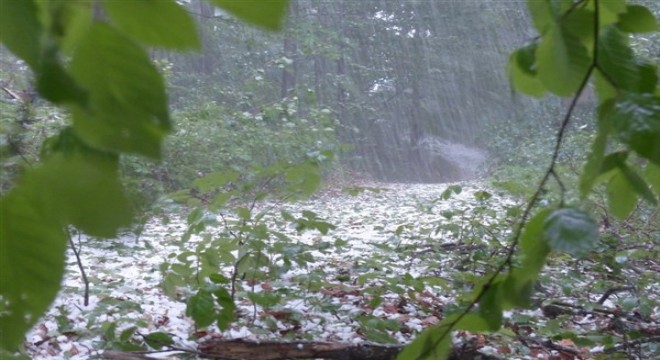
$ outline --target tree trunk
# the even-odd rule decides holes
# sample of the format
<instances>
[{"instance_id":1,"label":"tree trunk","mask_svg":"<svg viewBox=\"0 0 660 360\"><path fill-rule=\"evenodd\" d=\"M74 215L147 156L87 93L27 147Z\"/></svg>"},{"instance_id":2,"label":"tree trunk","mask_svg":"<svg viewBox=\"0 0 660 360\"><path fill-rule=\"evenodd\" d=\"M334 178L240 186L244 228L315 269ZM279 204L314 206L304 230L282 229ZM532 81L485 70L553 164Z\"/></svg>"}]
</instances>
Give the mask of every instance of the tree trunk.
<instances>
[{"instance_id":1,"label":"tree trunk","mask_svg":"<svg viewBox=\"0 0 660 360\"><path fill-rule=\"evenodd\" d=\"M284 56L292 61L291 65L285 63L282 72L281 88L280 92L281 98L285 98L295 92L296 82L296 72L297 42L290 34L286 34L284 39L283 48ZM298 16L298 6L297 1L290 1L289 21L294 22Z\"/></svg>"}]
</instances>

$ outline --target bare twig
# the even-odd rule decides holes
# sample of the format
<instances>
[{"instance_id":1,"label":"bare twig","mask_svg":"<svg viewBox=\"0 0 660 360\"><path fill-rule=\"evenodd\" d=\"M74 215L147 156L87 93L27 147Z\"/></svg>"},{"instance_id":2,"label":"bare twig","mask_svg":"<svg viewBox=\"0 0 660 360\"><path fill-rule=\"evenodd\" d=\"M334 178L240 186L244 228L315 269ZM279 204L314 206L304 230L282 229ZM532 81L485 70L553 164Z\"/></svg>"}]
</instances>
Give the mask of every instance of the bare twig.
<instances>
[{"instance_id":1,"label":"bare twig","mask_svg":"<svg viewBox=\"0 0 660 360\"><path fill-rule=\"evenodd\" d=\"M602 350L602 353L609 354L625 350L635 346L647 343L660 343L660 336L652 336L654 337L641 338L636 340L628 341L621 343L606 349Z\"/></svg>"},{"instance_id":2,"label":"bare twig","mask_svg":"<svg viewBox=\"0 0 660 360\"><path fill-rule=\"evenodd\" d=\"M619 292L630 291L634 290L634 286L621 286L619 287L614 287L609 289L601 296L597 302L597 303L602 305L610 296L614 294Z\"/></svg>"},{"instance_id":3,"label":"bare twig","mask_svg":"<svg viewBox=\"0 0 660 360\"><path fill-rule=\"evenodd\" d=\"M89 306L89 281L86 275L80 256L80 251L76 247L73 241L73 239L70 231L67 227L66 232L68 237L69 243L76 258L77 264L81 274L85 289L84 290L84 306ZM78 232L78 239L80 244L81 234Z\"/></svg>"}]
</instances>

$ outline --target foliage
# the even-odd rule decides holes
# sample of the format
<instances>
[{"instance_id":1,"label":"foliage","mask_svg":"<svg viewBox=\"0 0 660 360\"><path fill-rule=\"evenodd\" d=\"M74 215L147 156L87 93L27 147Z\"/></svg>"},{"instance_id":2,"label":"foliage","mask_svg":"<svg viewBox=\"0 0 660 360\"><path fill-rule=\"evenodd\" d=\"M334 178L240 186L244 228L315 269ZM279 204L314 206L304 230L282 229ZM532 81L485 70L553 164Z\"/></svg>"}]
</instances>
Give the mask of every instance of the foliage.
<instances>
[{"instance_id":1,"label":"foliage","mask_svg":"<svg viewBox=\"0 0 660 360\"><path fill-rule=\"evenodd\" d=\"M425 17L410 24L404 21L423 13L439 14L430 2L410 2L394 8L386 4L375 16L371 2L354 2L348 7L371 22L344 21L344 7L335 18L323 18L317 9L302 9L291 3L293 14L305 13L303 25L280 36L284 50L279 58L262 49L258 55L270 65L265 70L245 60L257 41L253 34L229 25L232 35L243 39L247 50L232 51L230 65L252 67L249 82L226 68L218 69L234 86L226 92L194 76L183 75L156 50L147 54L147 45L170 50L196 49L209 42L203 35L227 29L206 23L200 37L188 12L173 0L158 1L157 10L137 2L0 0L0 41L31 68L39 95L69 113L71 120L34 123L33 103L25 100L1 121L10 174L0 202L2 222L0 229L0 349L13 351L56 294L64 267L65 229L71 225L95 237L114 237L120 227L128 226L143 201L127 195L119 175L121 167L129 176L122 182L140 190L149 204L163 191L175 191L173 197L197 208L190 213L181 244L196 246L171 255L171 261L162 265L164 290L187 303L187 314L201 327L225 328L237 317L236 293L245 290L243 280L272 278L296 264L305 267L327 243L315 247L296 244L286 235L266 226L273 215L255 205L270 194L292 199L312 192L320 182L321 166L338 148L335 133L357 145L357 162L370 153L378 160L370 171L391 179L437 179L451 165L444 159L424 162L420 149L423 134L452 137L464 127L431 121L443 114L428 99L439 96L430 84L447 80L427 64L438 62L449 66L446 72L467 73L454 62L423 50L440 31ZM524 145L517 149L533 150L525 165L535 164L542 152L551 152L550 166L541 170L539 186L520 189L521 194L533 193L526 207L510 206L505 215L521 217L508 243L498 240L507 233L509 223L498 221L487 191L478 191L473 211L442 210L444 220L460 220L460 225L442 220L414 235L431 239L438 234L449 234L476 250L456 267L478 269L483 276L458 275L455 284L472 290L453 309L448 305L441 323L421 333L399 358L446 358L451 348L451 331L496 332L506 325L505 311L530 305L535 287L543 281L542 268L562 252L578 257L593 253L613 270L640 253L617 247L615 257L600 247L614 242L615 230L598 240L599 227L651 227L660 187L660 100L656 61L645 53L644 39L630 34L657 31L657 20L645 6L627 4L626 0L528 1L532 21L541 36L509 56L509 72L514 89L531 96L550 94L572 97L556 138L538 146ZM248 2L213 0L228 13L268 29L278 29L289 1L273 0L266 4L274 16ZM161 331L135 338L135 327L118 331L116 323L107 322L104 331L107 348L170 347L174 340ZM590 81L596 93L597 124L586 124L591 133L568 135L580 98ZM333 226L308 209L299 215L282 210L275 223L326 234ZM394 342L391 333L403 329L398 323L363 315L357 321L367 340ZM416 301L426 282L409 275L385 280L386 287L405 301ZM182 106L171 120L163 71L169 78L172 93L194 86L201 95ZM599 224L587 210L604 202L585 201L595 189L607 197L607 209L619 219ZM255 308L274 308L282 301L277 294L259 294L254 289L244 292ZM582 172L572 178L581 148L587 138L593 143ZM227 49L217 47L196 63L203 72L215 67L212 59ZM336 21L339 30L327 33L333 44L324 44L323 23ZM398 225L392 238L399 240L414 228L413 224ZM178 124L170 150L163 151L164 138ZM122 156L129 154L164 160L161 165ZM315 68L307 78L295 80L296 69ZM363 264L380 272L382 265L376 256ZM463 191L454 186L441 195L439 202ZM477 24L497 21L489 15L469 19ZM380 306L379 290L372 290L370 306ZM338 273L334 279L343 285L351 279L350 274ZM16 125L38 134L36 142L25 139L25 132ZM396 59L387 56L394 48L410 54ZM497 239L495 249L482 249L487 240ZM288 312L284 318L296 326L297 314ZM221 225L219 234L206 232L209 225ZM352 33L369 34L353 42L347 36ZM498 84L497 79L482 76L484 85ZM376 45L374 31L389 41ZM544 122L536 127L547 134L550 123ZM356 281L367 282L374 275L362 274ZM320 286L309 273L309 288ZM580 341L590 334L569 334ZM337 69L327 77L330 60ZM474 68L487 73L485 65ZM275 95L279 77L280 95Z\"/></svg>"},{"instance_id":2,"label":"foliage","mask_svg":"<svg viewBox=\"0 0 660 360\"><path fill-rule=\"evenodd\" d=\"M98 4L85 1L44 2L3 0L0 4L0 39L7 48L23 60L35 74L36 87L40 96L66 109L71 115L71 125L50 140L47 153L39 165L27 170L15 187L1 199L2 219L0 243L3 276L0 280L0 347L13 351L20 343L23 335L46 309L56 294L63 271L64 249L66 243L63 228L72 225L94 236L115 236L117 228L131 223L131 207L121 187L117 171L120 154L136 154L154 158L160 158L162 140L171 128L164 81L147 54L144 46L158 46L172 49L195 48L199 45L198 35L187 13L172 0L158 1L161 11L156 12L134 3L109 1ZM272 28L277 27L287 4L286 0L270 1L276 11L265 21L261 12L252 8L218 3L241 18ZM108 19L95 15L100 11L107 11ZM173 28L172 22L182 25Z\"/></svg>"},{"instance_id":3,"label":"foliage","mask_svg":"<svg viewBox=\"0 0 660 360\"><path fill-rule=\"evenodd\" d=\"M455 316L446 318L436 327L427 330L400 354L400 359L447 358L449 354L450 331L454 330L493 331L501 327L503 309L527 304L540 269L551 249L581 255L595 246L598 236L597 226L588 213L566 207L565 190L557 165L562 143L574 110L589 81L593 81L598 97L598 124L596 137L580 180L581 196L587 196L597 182L605 181L617 189L608 192L608 196L618 198L624 189L633 200L638 196L655 205L660 194L660 187L654 182L653 191L639 173L656 167L659 161L660 89L657 83L656 65L636 60L628 44L629 33L658 31L657 21L648 9L637 5L627 5L625 1L529 1L528 5L534 25L541 35L533 43L514 52L510 57L509 68L514 87L521 92L536 97L548 92L561 96L573 96L558 132L550 164L523 213L521 226L515 230L507 259L488 278L484 285L475 289L473 299L465 309ZM561 198L556 208L543 210L527 221L545 186L551 180L558 182ZM609 205L615 214L626 216L635 206L634 202L610 200ZM522 264L516 267L512 262L518 243L521 247ZM624 150L609 153L611 141ZM641 159L634 162L627 160L632 152Z\"/></svg>"},{"instance_id":4,"label":"foliage","mask_svg":"<svg viewBox=\"0 0 660 360\"><path fill-rule=\"evenodd\" d=\"M483 277L505 258L510 227L523 209L505 193L487 190L492 196L486 200L479 182L460 185L380 184L380 191L364 191L355 196L324 191L308 200L285 204L273 197L257 203L245 227L235 211L252 203L249 199L235 198L216 212L205 211L203 218L210 222L201 232L182 237L197 226L170 205L169 219L159 217L148 224L140 241L98 241L82 238L86 263L92 264L91 307L80 309L79 273L72 264L57 304L30 334L26 348L34 358L48 351L66 357L68 347L76 346L84 357L90 348L119 350L129 345L117 339L124 330L138 328L127 342L144 347L141 335L156 331L169 333L176 344L169 349L190 349L208 337L243 337L272 340L349 341L356 339L404 344L442 318L458 314L471 299L470 291L484 282ZM658 249L642 239L658 224L644 215L639 222L611 222L597 247L585 260L558 253L547 255L548 263L538 277L529 309L513 309L503 314L503 326L498 332L482 335L469 332L455 332L454 348L461 348L479 340L480 352L492 351L505 358L550 354L551 349L540 343L559 344L572 340L581 353L601 360L623 355L600 352L636 340L643 341L653 329L658 303L657 275L652 270ZM196 327L185 314L186 302L204 287L216 286L231 292L231 277L239 252L224 252L228 248L237 249L232 234L242 229L248 239L244 248L265 255L259 263L246 258L236 279L233 319L227 330L217 328L217 317L224 308L213 298L213 312L198 312L211 314L213 325ZM317 220L336 225L325 234L313 229L301 230L299 223L307 225L313 216L306 212L315 212ZM641 358L653 358L654 344L641 344ZM107 325L117 323L114 342L105 340ZM163 276L173 277L184 276L173 286L165 284ZM527 237L522 247L536 246L536 237ZM602 305L597 300L617 288L625 289L610 295ZM558 301L566 304L553 315L552 310ZM529 259L539 271L544 263ZM287 221L282 210L294 217ZM626 230L630 225L639 231ZM628 333L618 332L624 326Z\"/></svg>"},{"instance_id":5,"label":"foliage","mask_svg":"<svg viewBox=\"0 0 660 360\"><path fill-rule=\"evenodd\" d=\"M239 279L249 278L253 283L265 278L264 267L270 273L280 274L289 270L293 261L301 266L313 259L305 248L295 244L287 235L270 229L266 224L270 217L271 208L256 211L256 205L268 197L276 196L286 199L294 199L311 195L317 188L320 182L320 168L317 160L309 160L304 163L293 165L281 163L264 168L254 169L251 174L245 174L240 178L237 172L215 172L196 180L191 192L184 191L174 196L177 200L197 207L187 217L188 227L181 240L182 252L169 254L172 262L161 264L161 270L164 274L162 286L166 294L174 298L183 295L187 300L187 315L193 318L197 326L203 328L215 323L219 329L226 329L234 320L236 307L234 303ZM281 219L295 224L298 231L317 229L325 235L333 226L317 218L313 212L303 212L303 217L296 218L283 210ZM253 292L248 295L255 304L267 306L278 299L262 296ZM194 295L181 294L177 289L195 283ZM200 241L193 252L184 250L195 237L204 239ZM216 228L220 225L225 228L219 233L208 233L207 228ZM231 268L228 274L219 273L218 268ZM236 205L247 201L247 206ZM214 215L219 212L221 221ZM278 261L285 265L276 266Z\"/></svg>"},{"instance_id":6,"label":"foliage","mask_svg":"<svg viewBox=\"0 0 660 360\"><path fill-rule=\"evenodd\" d=\"M168 139L162 161L157 164L141 161L132 163L127 170L131 172L143 171L157 175L166 190L175 191L190 188L192 180L207 174L220 171L233 171L247 174L254 165L267 167L279 162L297 163L309 159L315 159L325 163L323 152L339 153L339 146L335 138L334 122L328 109L313 109L304 117L298 114L295 100L284 99L280 102L264 108L262 112L257 114L246 112L232 112L210 102L196 109L188 109L174 113L177 131Z\"/></svg>"}]
</instances>

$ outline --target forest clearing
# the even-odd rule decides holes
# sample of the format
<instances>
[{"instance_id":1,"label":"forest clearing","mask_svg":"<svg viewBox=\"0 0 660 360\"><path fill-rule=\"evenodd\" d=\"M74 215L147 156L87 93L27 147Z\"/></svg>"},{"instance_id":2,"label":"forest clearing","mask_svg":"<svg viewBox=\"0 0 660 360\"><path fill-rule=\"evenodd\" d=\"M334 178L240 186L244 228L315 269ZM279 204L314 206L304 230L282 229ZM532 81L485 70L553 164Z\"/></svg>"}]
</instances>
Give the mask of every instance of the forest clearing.
<instances>
[{"instance_id":1,"label":"forest clearing","mask_svg":"<svg viewBox=\"0 0 660 360\"><path fill-rule=\"evenodd\" d=\"M660 358L660 2L653 0L0 0L0 359L265 359L387 360L643 360Z\"/></svg>"},{"instance_id":2,"label":"forest clearing","mask_svg":"<svg viewBox=\"0 0 660 360\"><path fill-rule=\"evenodd\" d=\"M162 263L183 264L175 259L183 254L195 264L195 249L202 244L230 238L222 218L185 242L181 239L188 226L185 220L174 216L165 222L159 217L148 223L140 237L127 236L114 240L76 242L90 282L90 304L83 306L83 285L75 257L70 250L63 288L45 319L28 335L28 350L35 359L83 359L102 355L104 349L138 349L147 344L156 347L147 334L164 333L172 342L162 343L163 348L184 349L190 352L145 353L149 357L175 359L194 358L210 348L199 345L215 340L330 342L334 344L406 344L420 331L439 322L441 318L459 310L475 280L489 273L505 252L510 222L519 203L503 192L496 192L477 181L457 184L367 184L354 196L338 187L326 190L309 201L288 204L258 203L253 213L266 212L263 222L273 232L284 234L288 239L272 235L264 240L266 261L246 267L237 281L235 321L223 331L214 325L197 329L183 302L194 290L188 284L162 286L166 271L161 271ZM564 256L554 256L541 275L537 294L530 309L506 312L504 328L493 336L462 332L454 335L457 353L492 355L492 359L587 359L606 351L599 343L614 343L624 329L644 333L651 342L659 336L660 284L657 251L650 245L621 249L608 264L597 258L574 260ZM314 211L320 220L334 226L324 234L317 229L296 230L296 222L283 220L278 212L285 209L298 219L304 211ZM230 279L236 254L221 264L221 274ZM257 350L246 358L259 359L266 355ZM292 263L286 266L282 258L286 253ZM238 221L230 213L227 222ZM634 285L625 279L638 278ZM606 254L607 243L600 250Z\"/></svg>"}]
</instances>

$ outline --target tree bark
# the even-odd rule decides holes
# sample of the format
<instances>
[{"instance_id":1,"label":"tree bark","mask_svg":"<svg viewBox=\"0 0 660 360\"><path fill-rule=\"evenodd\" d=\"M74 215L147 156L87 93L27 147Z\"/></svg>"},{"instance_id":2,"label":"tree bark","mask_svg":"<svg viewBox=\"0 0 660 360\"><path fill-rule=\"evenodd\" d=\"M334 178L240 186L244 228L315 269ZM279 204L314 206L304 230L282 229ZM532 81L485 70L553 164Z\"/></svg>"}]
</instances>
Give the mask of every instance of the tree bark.
<instances>
[{"instance_id":1,"label":"tree bark","mask_svg":"<svg viewBox=\"0 0 660 360\"><path fill-rule=\"evenodd\" d=\"M280 92L281 98L286 98L290 95L295 94L297 66L297 54L298 44L293 34L286 34L283 43L283 48L284 56L292 60L292 65L284 64L282 71L282 76ZM289 21L293 23L297 20L299 12L297 1L291 1L289 8Z\"/></svg>"},{"instance_id":2,"label":"tree bark","mask_svg":"<svg viewBox=\"0 0 660 360\"><path fill-rule=\"evenodd\" d=\"M388 345L369 343L354 344L346 343L313 342L297 341L284 343L280 342L253 342L240 340L232 340L212 339L200 344L198 351L201 357L226 360L277 360L306 359L310 358L319 359L350 360L394 360L404 345ZM500 358L481 353L476 348L459 346L454 348L448 360L498 360Z\"/></svg>"}]
</instances>

